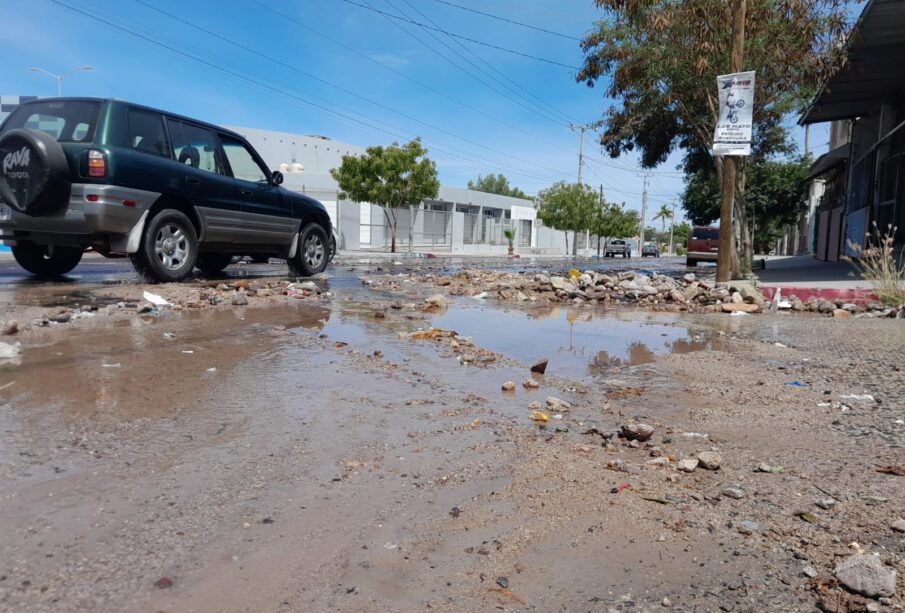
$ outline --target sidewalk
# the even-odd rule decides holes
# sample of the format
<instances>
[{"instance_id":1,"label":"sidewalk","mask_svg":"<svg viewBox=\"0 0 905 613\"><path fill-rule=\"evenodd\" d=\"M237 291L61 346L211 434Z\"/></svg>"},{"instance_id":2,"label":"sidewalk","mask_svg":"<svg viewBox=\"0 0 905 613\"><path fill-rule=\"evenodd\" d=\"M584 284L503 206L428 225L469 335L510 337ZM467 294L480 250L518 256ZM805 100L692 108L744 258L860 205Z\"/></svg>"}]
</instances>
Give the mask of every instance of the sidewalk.
<instances>
[{"instance_id":1,"label":"sidewalk","mask_svg":"<svg viewBox=\"0 0 905 613\"><path fill-rule=\"evenodd\" d=\"M827 262L816 260L812 255L803 256L767 256L765 269L753 273L759 284L759 288L767 298L772 298L777 289L781 289L784 296L794 295L805 301L811 298L833 300L840 299L856 303L873 301L870 282L864 279L853 265L847 262Z\"/></svg>"}]
</instances>

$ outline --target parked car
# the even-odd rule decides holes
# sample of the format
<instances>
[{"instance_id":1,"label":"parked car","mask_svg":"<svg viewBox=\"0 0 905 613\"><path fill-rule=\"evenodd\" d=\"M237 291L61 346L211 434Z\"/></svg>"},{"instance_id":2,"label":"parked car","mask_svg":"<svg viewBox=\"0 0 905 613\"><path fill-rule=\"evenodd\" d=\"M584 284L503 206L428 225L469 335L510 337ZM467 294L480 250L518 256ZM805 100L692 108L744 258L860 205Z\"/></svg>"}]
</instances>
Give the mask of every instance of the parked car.
<instances>
[{"instance_id":1,"label":"parked car","mask_svg":"<svg viewBox=\"0 0 905 613\"><path fill-rule=\"evenodd\" d=\"M621 255L626 258L631 258L631 248L627 241L622 239L616 239L606 243L604 254L605 257L613 257L616 255Z\"/></svg>"},{"instance_id":2,"label":"parked car","mask_svg":"<svg viewBox=\"0 0 905 613\"><path fill-rule=\"evenodd\" d=\"M641 252L642 257L660 257L660 250L658 245L648 243L643 246Z\"/></svg>"},{"instance_id":3,"label":"parked car","mask_svg":"<svg viewBox=\"0 0 905 613\"><path fill-rule=\"evenodd\" d=\"M715 227L695 226L692 231L687 244L686 261L687 266L696 266L698 262L705 261L716 261L719 249L719 229Z\"/></svg>"},{"instance_id":4,"label":"parked car","mask_svg":"<svg viewBox=\"0 0 905 613\"><path fill-rule=\"evenodd\" d=\"M314 199L282 188L282 173L270 171L254 148L240 135L211 124L119 100L83 98L50 98L23 103L0 126L0 241L10 246L18 264L38 276L60 276L74 269L87 247L109 257L129 256L137 270L150 280L177 281L187 278L195 267L208 273L223 270L236 254L285 258L293 276L310 276L323 271L329 261L331 224L326 208Z\"/></svg>"}]
</instances>

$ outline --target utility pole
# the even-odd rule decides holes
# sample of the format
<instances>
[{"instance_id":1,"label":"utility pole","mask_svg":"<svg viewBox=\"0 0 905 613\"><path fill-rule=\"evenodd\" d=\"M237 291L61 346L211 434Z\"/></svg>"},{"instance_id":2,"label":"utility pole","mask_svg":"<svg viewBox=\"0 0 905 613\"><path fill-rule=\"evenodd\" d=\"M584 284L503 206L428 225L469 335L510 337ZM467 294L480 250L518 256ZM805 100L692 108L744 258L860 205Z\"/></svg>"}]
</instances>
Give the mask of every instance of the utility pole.
<instances>
[{"instance_id":1,"label":"utility pole","mask_svg":"<svg viewBox=\"0 0 905 613\"><path fill-rule=\"evenodd\" d=\"M674 198L672 205L670 218L671 220L670 234L669 247L669 252L672 256L675 254L673 240L675 220L674 221L675 211L675 205L676 203Z\"/></svg>"},{"instance_id":2,"label":"utility pole","mask_svg":"<svg viewBox=\"0 0 905 613\"><path fill-rule=\"evenodd\" d=\"M600 184L599 189L599 201L598 205L601 213L603 212L604 202L603 186L604 185ZM601 253L601 247L600 243L601 241L601 237L598 233L597 240L597 256L599 260Z\"/></svg>"},{"instance_id":3,"label":"utility pole","mask_svg":"<svg viewBox=\"0 0 905 613\"><path fill-rule=\"evenodd\" d=\"M584 134L586 129L593 127L598 124L588 124L576 125L571 123L566 126L571 130L579 130L579 149L578 158L577 183L580 187L582 183L583 152ZM573 255L577 255L577 230L573 234ZM586 247L589 247L589 231L586 229Z\"/></svg>"},{"instance_id":4,"label":"utility pole","mask_svg":"<svg viewBox=\"0 0 905 613\"><path fill-rule=\"evenodd\" d=\"M649 172L638 175L644 177L644 185L642 195L642 202L640 226L639 241L639 246L638 244L639 251L643 249L645 238L645 223L647 203L648 193L647 194L648 186L648 182L651 175Z\"/></svg>"},{"instance_id":5,"label":"utility pole","mask_svg":"<svg viewBox=\"0 0 905 613\"><path fill-rule=\"evenodd\" d=\"M732 257L734 250L733 223L732 218L737 170L737 160L735 156L723 156L722 184L720 210L719 245L716 278L717 284L727 284L731 278ZM740 72L743 64L744 52L746 8L746 0L735 0L732 9L732 30L730 66L730 73Z\"/></svg>"}]
</instances>

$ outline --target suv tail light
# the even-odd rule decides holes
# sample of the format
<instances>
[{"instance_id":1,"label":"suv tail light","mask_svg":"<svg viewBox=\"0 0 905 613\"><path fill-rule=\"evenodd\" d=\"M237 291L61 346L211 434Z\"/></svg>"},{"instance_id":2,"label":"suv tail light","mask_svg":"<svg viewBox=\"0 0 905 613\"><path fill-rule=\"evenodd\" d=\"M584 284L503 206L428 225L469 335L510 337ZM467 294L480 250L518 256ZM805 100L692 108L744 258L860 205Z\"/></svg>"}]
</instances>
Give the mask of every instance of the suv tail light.
<instances>
[{"instance_id":1,"label":"suv tail light","mask_svg":"<svg viewBox=\"0 0 905 613\"><path fill-rule=\"evenodd\" d=\"M106 157L104 153L94 149L88 151L88 177L105 177L107 173L106 162Z\"/></svg>"}]
</instances>

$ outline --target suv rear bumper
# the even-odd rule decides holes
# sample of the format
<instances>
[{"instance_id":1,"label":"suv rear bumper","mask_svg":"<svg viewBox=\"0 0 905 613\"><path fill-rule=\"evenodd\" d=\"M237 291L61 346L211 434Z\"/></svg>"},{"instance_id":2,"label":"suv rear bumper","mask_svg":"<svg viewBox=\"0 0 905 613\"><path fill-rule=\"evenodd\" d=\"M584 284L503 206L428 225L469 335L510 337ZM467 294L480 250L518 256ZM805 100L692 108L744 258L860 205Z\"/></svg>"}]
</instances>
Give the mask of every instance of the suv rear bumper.
<instances>
[{"instance_id":1,"label":"suv rear bumper","mask_svg":"<svg viewBox=\"0 0 905 613\"><path fill-rule=\"evenodd\" d=\"M111 185L85 184L73 184L67 207L52 214L33 217L11 209L6 215L0 216L0 242L7 245L15 245L19 240L47 244L70 243L74 241L86 244L97 242L109 242L113 251L127 251L128 240L138 227L139 234L147 212L161 194L157 193Z\"/></svg>"},{"instance_id":2,"label":"suv rear bumper","mask_svg":"<svg viewBox=\"0 0 905 613\"><path fill-rule=\"evenodd\" d=\"M690 259L702 261L717 261L718 257L718 252L714 251L701 252L699 251L689 251L686 255L687 258Z\"/></svg>"}]
</instances>

